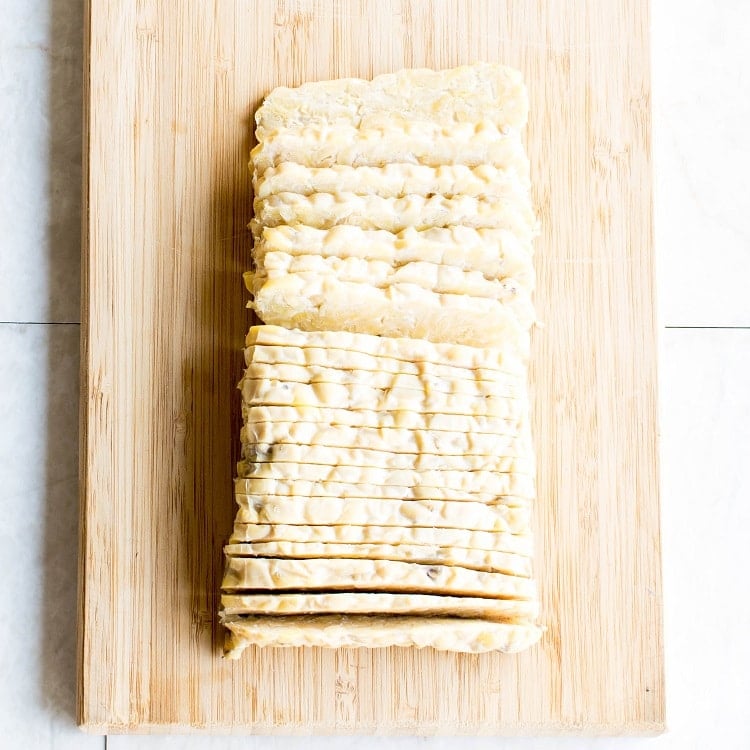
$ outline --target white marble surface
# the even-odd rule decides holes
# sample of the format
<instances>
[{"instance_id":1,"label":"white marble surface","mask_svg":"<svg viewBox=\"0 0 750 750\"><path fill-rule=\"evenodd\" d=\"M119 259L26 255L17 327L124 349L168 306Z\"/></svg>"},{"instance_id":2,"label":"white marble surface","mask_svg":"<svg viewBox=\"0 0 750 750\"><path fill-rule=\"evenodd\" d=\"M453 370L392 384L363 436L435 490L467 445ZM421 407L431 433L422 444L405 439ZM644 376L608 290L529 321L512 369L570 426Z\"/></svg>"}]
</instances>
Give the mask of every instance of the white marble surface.
<instances>
[{"instance_id":1,"label":"white marble surface","mask_svg":"<svg viewBox=\"0 0 750 750\"><path fill-rule=\"evenodd\" d=\"M748 594L750 503L750 232L747 220L750 209L750 140L745 133L750 116L750 4L744 1L653 0L654 137L656 174L656 225L662 322L662 399L663 526L668 732L656 739L540 740L322 738L94 737L81 734L73 724L74 695L77 376L80 137L80 82L81 0L0 0L0 352L0 567L0 748L228 749L241 748L394 748L398 750L476 748L632 750L643 748L748 750L750 744L750 609Z\"/></svg>"}]
</instances>

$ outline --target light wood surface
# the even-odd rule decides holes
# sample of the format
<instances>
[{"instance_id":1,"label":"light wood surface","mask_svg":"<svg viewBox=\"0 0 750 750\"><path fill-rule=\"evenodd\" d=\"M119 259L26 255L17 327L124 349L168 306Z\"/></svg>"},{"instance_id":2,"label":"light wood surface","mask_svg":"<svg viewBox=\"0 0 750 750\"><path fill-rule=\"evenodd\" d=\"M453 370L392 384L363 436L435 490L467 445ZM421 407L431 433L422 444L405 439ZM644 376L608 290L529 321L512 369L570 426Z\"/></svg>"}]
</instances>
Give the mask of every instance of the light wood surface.
<instances>
[{"instance_id":1,"label":"light wood surface","mask_svg":"<svg viewBox=\"0 0 750 750\"><path fill-rule=\"evenodd\" d=\"M639 0L577 0L573 3L413 0L160 2L156 0L89 1L88 14L88 127L85 171L81 533L78 720L91 731L236 731L304 733L627 733L660 731L664 722L656 410L656 357L651 200L648 4ZM250 259L248 150L252 144L251 113L272 86L343 76L368 76L405 67L447 67L476 60L501 61L522 69L530 91L531 117L527 135L536 204L544 229L537 245L538 311L544 326L535 332L532 374L539 496L535 519L539 579L547 632L540 645L518 656L469 656L414 650L253 650L236 664L219 658L223 632L216 615L224 544L234 517L231 480L239 446L240 349L249 321L240 274Z\"/></svg>"}]
</instances>

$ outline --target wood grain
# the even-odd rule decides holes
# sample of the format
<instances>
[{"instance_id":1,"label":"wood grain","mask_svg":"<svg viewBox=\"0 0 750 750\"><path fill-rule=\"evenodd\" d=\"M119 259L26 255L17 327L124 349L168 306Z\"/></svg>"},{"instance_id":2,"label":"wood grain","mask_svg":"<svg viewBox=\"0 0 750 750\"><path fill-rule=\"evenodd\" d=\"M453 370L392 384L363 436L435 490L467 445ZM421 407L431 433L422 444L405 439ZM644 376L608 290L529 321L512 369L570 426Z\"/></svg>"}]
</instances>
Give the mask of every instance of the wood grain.
<instances>
[{"instance_id":1,"label":"wood grain","mask_svg":"<svg viewBox=\"0 0 750 750\"><path fill-rule=\"evenodd\" d=\"M90 731L210 730L303 733L627 733L660 731L664 722L656 411L656 359L651 194L648 4L639 0L512 1L472 0L278 0L162 3L157 0L90 1L87 10L87 116L82 398L79 674L79 722ZM219 658L222 634L216 615L222 567L221 548L232 528L232 466L238 455L240 351L249 320L240 276L249 259L250 186L247 166L253 109L273 86L344 76L369 76L409 66L448 67L477 60L500 61L522 69L531 93L531 117L527 138L542 236L537 243L538 311L545 326L535 331L532 380L539 494L535 523L546 635L539 646L518 656L469 656L412 650L252 650L237 664Z\"/></svg>"}]
</instances>

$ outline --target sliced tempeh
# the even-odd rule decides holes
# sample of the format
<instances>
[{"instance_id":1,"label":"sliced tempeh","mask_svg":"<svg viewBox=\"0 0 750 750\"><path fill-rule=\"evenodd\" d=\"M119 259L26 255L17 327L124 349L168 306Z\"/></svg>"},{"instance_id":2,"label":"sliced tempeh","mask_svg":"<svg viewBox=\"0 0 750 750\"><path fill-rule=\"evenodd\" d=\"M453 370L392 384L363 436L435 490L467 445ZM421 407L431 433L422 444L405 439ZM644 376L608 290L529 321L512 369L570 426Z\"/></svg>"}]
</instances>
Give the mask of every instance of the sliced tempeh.
<instances>
[{"instance_id":1,"label":"sliced tempeh","mask_svg":"<svg viewBox=\"0 0 750 750\"><path fill-rule=\"evenodd\" d=\"M235 496L239 508L236 518L236 523L302 525L327 525L422 526L496 532L527 533L530 529L530 507L528 503L515 507L500 504L490 505L482 502L411 499L407 500L372 498L315 497L310 494L279 496L245 494L241 489Z\"/></svg>"},{"instance_id":2,"label":"sliced tempeh","mask_svg":"<svg viewBox=\"0 0 750 750\"><path fill-rule=\"evenodd\" d=\"M302 431L305 423L320 425L345 426L378 429L422 430L453 433L474 433L478 435L519 435L523 424L527 422L527 414L509 418L433 413L419 413L408 411L379 412L366 409L353 411L343 408L303 406L251 406L243 403L243 419L247 425L269 422L285 423L298 422ZM305 442L301 437L293 442ZM283 434L293 435L291 429Z\"/></svg>"},{"instance_id":3,"label":"sliced tempeh","mask_svg":"<svg viewBox=\"0 0 750 750\"><path fill-rule=\"evenodd\" d=\"M344 224L370 229L382 229L396 233L411 227L420 230L436 227L467 226L477 228L504 228L514 232L520 238L529 240L536 235L536 220L530 205L521 200L511 201L502 197L478 198L467 196L457 196L450 198L440 195L425 196L409 195L402 198L385 198L375 195L357 195L353 193L315 193L307 196L286 192L255 200L255 221L252 226L255 236L259 235L260 228L299 224L325 229Z\"/></svg>"},{"instance_id":4,"label":"sliced tempeh","mask_svg":"<svg viewBox=\"0 0 750 750\"><path fill-rule=\"evenodd\" d=\"M433 342L418 338L394 337L328 329L309 331L292 329L274 325L258 325L250 328L244 343L248 347L255 345L313 347L354 351L377 356L383 356L414 363L421 362L435 363L473 369L480 367L508 371L516 374L525 373L525 368L519 369L517 360L499 348L478 348L472 345Z\"/></svg>"},{"instance_id":5,"label":"sliced tempeh","mask_svg":"<svg viewBox=\"0 0 750 750\"><path fill-rule=\"evenodd\" d=\"M351 497L361 496L375 497L387 487L411 492L418 488L432 488L464 492L469 500L476 493L485 493L498 496L510 495L530 498L534 496L534 480L531 475L516 471L515 460L511 470L503 473L493 471L441 470L418 471L401 469L395 470L382 468L341 464L333 465L284 462L256 463L238 462L238 476L251 482L257 480L270 480L286 483L308 481L320 486L339 483L347 487L342 494ZM314 494L330 494L323 491Z\"/></svg>"},{"instance_id":6,"label":"sliced tempeh","mask_svg":"<svg viewBox=\"0 0 750 750\"><path fill-rule=\"evenodd\" d=\"M369 283L380 288L384 288L393 284L414 284L438 293L458 294L495 299L510 304L531 294L532 288L511 277L489 278L477 271L465 271L459 268L420 261L411 262L395 268L388 262L353 258L324 257L316 255L296 255L273 251L265 254L263 263L250 279L253 289L258 289L265 279L271 279L287 273L316 274L333 276L340 280L358 283Z\"/></svg>"},{"instance_id":7,"label":"sliced tempeh","mask_svg":"<svg viewBox=\"0 0 750 750\"><path fill-rule=\"evenodd\" d=\"M268 131L299 126L315 122L344 122L357 127L391 121L395 118L427 119L446 125L488 118L500 128L520 129L526 124L528 99L520 71L493 63L481 63L447 70L412 69L380 75L370 80L351 78L306 83L296 88L278 87L270 93L256 112L257 134L260 141L267 136Z\"/></svg>"},{"instance_id":8,"label":"sliced tempeh","mask_svg":"<svg viewBox=\"0 0 750 750\"><path fill-rule=\"evenodd\" d=\"M230 541L231 545L246 542L294 542L379 545L393 545L412 544L488 551L498 549L530 557L533 550L533 536L529 533L515 534L461 529L412 526L399 526L313 525L305 526L281 524L251 524L235 523Z\"/></svg>"},{"instance_id":9,"label":"sliced tempeh","mask_svg":"<svg viewBox=\"0 0 750 750\"><path fill-rule=\"evenodd\" d=\"M331 558L297 559L228 557L222 583L222 590L239 591L286 590L355 590L453 594L496 598L535 599L537 595L536 585L533 579L500 573L479 571L452 565L430 565L408 562L354 558Z\"/></svg>"},{"instance_id":10,"label":"sliced tempeh","mask_svg":"<svg viewBox=\"0 0 750 750\"><path fill-rule=\"evenodd\" d=\"M246 368L242 382L267 383L269 387L275 387L279 384L306 384L316 389L330 385L353 391L359 388L404 392L408 391L416 394L440 394L462 396L473 399L487 397L522 398L525 394L525 389L518 385L488 381L424 376L418 376L395 373L326 368L310 368L286 365L266 365L254 363Z\"/></svg>"},{"instance_id":11,"label":"sliced tempeh","mask_svg":"<svg viewBox=\"0 0 750 750\"><path fill-rule=\"evenodd\" d=\"M490 368L478 367L472 369L426 362L412 362L343 349L312 347L297 347L273 345L254 345L244 349L246 365L257 364L277 365L287 364L305 367L323 367L349 371L381 372L422 377L449 378L456 380L481 380L519 388L525 387L525 381L517 374Z\"/></svg>"},{"instance_id":12,"label":"sliced tempeh","mask_svg":"<svg viewBox=\"0 0 750 750\"><path fill-rule=\"evenodd\" d=\"M483 491L477 490L469 491L441 486L415 485L409 486L396 484L390 485L320 481L298 478L238 477L235 481L235 493L255 497L289 497L343 499L350 501L367 499L401 501L448 501L464 505L470 502L486 505L527 506L534 497L534 481L532 477L505 474L499 476L513 478L498 484L502 486L515 486L529 491L522 494L503 493L492 490Z\"/></svg>"},{"instance_id":13,"label":"sliced tempeh","mask_svg":"<svg viewBox=\"0 0 750 750\"><path fill-rule=\"evenodd\" d=\"M503 394L523 396L526 392L521 383L513 383L505 379L484 380L484 379L457 378L449 376L424 374L417 375L379 370L361 370L317 365L271 364L252 362L247 366L243 377L250 380L273 380L303 383L333 383L343 385L365 385L376 388L405 388L415 390L429 390L442 393L461 393L469 395L498 395Z\"/></svg>"},{"instance_id":14,"label":"sliced tempeh","mask_svg":"<svg viewBox=\"0 0 750 750\"><path fill-rule=\"evenodd\" d=\"M261 177L254 179L254 197L260 200L284 192L305 195L320 193L350 193L356 195L378 195L382 197L395 198L411 195L429 195L485 197L501 197L509 202L530 204L528 184L513 171L503 171L492 165L484 164L473 167L457 164L448 164L435 167L408 163L390 163L380 167L337 165L326 167L309 167L292 162L282 162L277 166L267 168Z\"/></svg>"},{"instance_id":15,"label":"sliced tempeh","mask_svg":"<svg viewBox=\"0 0 750 750\"><path fill-rule=\"evenodd\" d=\"M483 456L430 454L426 453L398 453L385 450L375 450L367 448L337 447L322 445L307 445L276 443L269 444L243 444L243 457L248 464L301 464L330 466L371 467L383 470L424 472L433 471L463 471L472 472L483 471L503 473L514 471L529 474L535 470L535 463L531 452L525 443L521 443L510 453Z\"/></svg>"},{"instance_id":16,"label":"sliced tempeh","mask_svg":"<svg viewBox=\"0 0 750 750\"><path fill-rule=\"evenodd\" d=\"M476 456L481 457L527 455L531 447L523 432L524 428L522 424L501 423L495 433L453 432L416 428L412 429L357 427L324 422L290 421L259 421L253 417L253 411L264 407L251 407L248 411L249 420L241 430L241 441L258 454L267 453L280 456L287 446L364 448L396 454L404 453L449 457ZM268 409L293 409L293 407L265 407ZM294 414L282 414L290 418Z\"/></svg>"},{"instance_id":17,"label":"sliced tempeh","mask_svg":"<svg viewBox=\"0 0 750 750\"><path fill-rule=\"evenodd\" d=\"M270 167L274 167L284 162L292 162L311 167L325 167L337 164L355 166L383 166L389 163L413 163L436 167L448 163L475 166L489 164L504 170L514 170L525 184L529 184L529 161L517 132L502 133L491 121L483 120L475 123L457 123L447 127L429 121L395 122L385 123L379 126L360 129L347 124L317 124L272 132L251 151L251 160L258 178Z\"/></svg>"},{"instance_id":18,"label":"sliced tempeh","mask_svg":"<svg viewBox=\"0 0 750 750\"><path fill-rule=\"evenodd\" d=\"M450 615L467 618L484 618L509 622L534 622L539 615L539 603L533 600L494 599L430 594L408 594L373 592L333 592L325 593L221 594L222 616L249 614L297 615L302 614L398 614L421 615Z\"/></svg>"},{"instance_id":19,"label":"sliced tempeh","mask_svg":"<svg viewBox=\"0 0 750 750\"><path fill-rule=\"evenodd\" d=\"M472 416L489 416L506 419L518 418L525 414L527 407L526 401L501 394L493 396L442 393L396 387L390 388L375 388L363 385L344 385L332 383L301 383L278 381L242 379L240 386L244 403L248 405L286 405L390 411L403 410L427 413L462 414Z\"/></svg>"},{"instance_id":20,"label":"sliced tempeh","mask_svg":"<svg viewBox=\"0 0 750 750\"><path fill-rule=\"evenodd\" d=\"M247 646L303 647L310 646L335 648L348 647L431 647L438 650L469 653L496 651L512 653L522 651L537 642L544 631L538 625L509 623L479 619L386 615L378 617L367 615L313 615L309 616L233 616L224 618L223 623L230 631L225 644L225 657L232 659L238 659Z\"/></svg>"},{"instance_id":21,"label":"sliced tempeh","mask_svg":"<svg viewBox=\"0 0 750 750\"><path fill-rule=\"evenodd\" d=\"M523 241L506 229L478 229L460 226L419 230L409 228L397 234L381 230L366 230L356 226L342 225L327 230L298 225L293 226L264 227L258 236L254 250L256 263L263 264L266 253L276 251L297 255L315 254L324 257L357 258L386 261L396 268L408 262L420 261L452 266L482 273L491 278L512 277L530 286L534 278L531 241Z\"/></svg>"},{"instance_id":22,"label":"sliced tempeh","mask_svg":"<svg viewBox=\"0 0 750 750\"><path fill-rule=\"evenodd\" d=\"M530 558L501 550L485 551L409 544L393 545L282 542L228 544L224 548L224 553L229 557L256 557L306 559L319 558L336 558L405 561L426 564L455 565L465 568L489 572L497 572L530 578L532 570Z\"/></svg>"},{"instance_id":23,"label":"sliced tempeh","mask_svg":"<svg viewBox=\"0 0 750 750\"><path fill-rule=\"evenodd\" d=\"M493 299L454 294L439 294L412 284L395 284L382 288L307 274L290 274L282 279L266 280L249 305L265 323L307 330L343 331L369 334L377 332L384 337L413 337L435 342L457 342L479 348L503 347L505 362L514 359L520 363L528 360L529 344L528 329L534 321L533 310L529 309L519 318L519 309Z\"/></svg>"}]
</instances>

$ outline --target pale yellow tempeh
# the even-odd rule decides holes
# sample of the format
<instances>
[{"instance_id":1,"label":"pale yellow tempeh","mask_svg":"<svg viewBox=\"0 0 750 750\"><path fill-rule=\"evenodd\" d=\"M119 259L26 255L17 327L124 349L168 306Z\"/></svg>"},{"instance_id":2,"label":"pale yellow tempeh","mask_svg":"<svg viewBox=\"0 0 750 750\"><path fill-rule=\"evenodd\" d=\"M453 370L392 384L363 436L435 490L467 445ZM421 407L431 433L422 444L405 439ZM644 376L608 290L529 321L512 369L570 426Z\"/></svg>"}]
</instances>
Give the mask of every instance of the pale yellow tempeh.
<instances>
[{"instance_id":1,"label":"pale yellow tempeh","mask_svg":"<svg viewBox=\"0 0 750 750\"><path fill-rule=\"evenodd\" d=\"M294 463L372 467L391 470L406 470L422 472L439 470L486 471L505 473L511 471L531 473L535 465L526 441L518 441L512 448L502 453L483 456L434 454L417 452L411 453L399 453L387 450L320 445L274 443L270 444L243 444L243 458L250 463Z\"/></svg>"},{"instance_id":2,"label":"pale yellow tempeh","mask_svg":"<svg viewBox=\"0 0 750 750\"><path fill-rule=\"evenodd\" d=\"M506 229L478 229L461 226L420 230L409 228L397 234L381 230L366 230L356 226L341 225L328 230L298 225L263 228L256 242L254 256L257 263L262 266L267 252L277 251L295 255L315 254L324 257L361 258L388 262L395 268L407 263L419 261L451 266L484 274L490 278L511 277L528 286L533 286L532 245L530 241L520 239Z\"/></svg>"},{"instance_id":3,"label":"pale yellow tempeh","mask_svg":"<svg viewBox=\"0 0 750 750\"><path fill-rule=\"evenodd\" d=\"M480 348L503 346L506 362L513 359L523 363L528 360L529 340L528 330L534 319L519 320L513 309L496 300L451 294L438 294L411 284L394 284L382 289L366 284L351 283L308 274L290 274L284 278L266 282L249 305L266 323L316 331L344 331L358 333L371 333L377 330L382 337L402 337L407 335L437 343L455 342Z\"/></svg>"},{"instance_id":4,"label":"pale yellow tempeh","mask_svg":"<svg viewBox=\"0 0 750 750\"><path fill-rule=\"evenodd\" d=\"M529 296L534 289L510 277L488 279L484 274L474 271L465 271L459 268L420 261L411 262L394 269L389 262L352 258L322 257L318 255L293 255L275 251L265 254L263 263L255 273L249 273L245 283L254 290L259 289L265 279L272 279L291 273L329 275L346 282L369 283L380 288L395 284L414 284L438 293L459 294L496 299L508 304L523 305L529 309L523 314L530 316L534 313Z\"/></svg>"},{"instance_id":5,"label":"pale yellow tempeh","mask_svg":"<svg viewBox=\"0 0 750 750\"><path fill-rule=\"evenodd\" d=\"M334 558L297 559L228 557L222 584L223 590L352 590L439 593L502 598L535 599L537 595L535 582L530 578L470 569L452 565L428 565L402 561Z\"/></svg>"},{"instance_id":6,"label":"pale yellow tempeh","mask_svg":"<svg viewBox=\"0 0 750 750\"><path fill-rule=\"evenodd\" d=\"M519 374L487 367L467 368L447 364L443 365L431 362L409 362L402 360L343 349L312 347L298 347L275 345L255 345L243 349L246 366L254 363L273 365L289 364L309 368L327 367L343 371L365 371L439 378L449 378L453 380L482 380L519 388L525 388L525 379Z\"/></svg>"},{"instance_id":7,"label":"pale yellow tempeh","mask_svg":"<svg viewBox=\"0 0 750 750\"><path fill-rule=\"evenodd\" d=\"M517 418L525 415L527 408L526 400L503 395L493 396L439 393L402 388L373 388L369 386L345 385L330 383L301 383L242 379L240 386L243 400L248 406L259 405L287 405L387 411L405 410L426 413L461 414L471 416L487 416L505 419Z\"/></svg>"},{"instance_id":8,"label":"pale yellow tempeh","mask_svg":"<svg viewBox=\"0 0 750 750\"><path fill-rule=\"evenodd\" d=\"M416 484L412 485L339 482L290 477L283 478L263 476L240 476L235 479L235 493L257 497L268 496L287 497L291 496L306 497L360 499L447 501L462 503L476 502L488 505L528 505L534 495L534 479L528 475L498 474L498 479L485 489L475 489L469 490L441 485ZM518 489L517 495L501 491L511 487ZM237 466L240 472L246 471L242 462Z\"/></svg>"},{"instance_id":9,"label":"pale yellow tempeh","mask_svg":"<svg viewBox=\"0 0 750 750\"><path fill-rule=\"evenodd\" d=\"M432 122L392 122L362 130L347 124L315 124L293 129L272 132L251 151L251 160L256 173L260 178L267 169L285 162L292 162L311 167L325 167L337 164L355 166L383 166L389 163L413 163L436 167L447 163L474 166L489 164L504 170L514 170L525 184L529 179L529 161L517 132L503 133L491 122L484 120L474 123L459 123L446 127Z\"/></svg>"},{"instance_id":10,"label":"pale yellow tempeh","mask_svg":"<svg viewBox=\"0 0 750 750\"><path fill-rule=\"evenodd\" d=\"M247 495L254 498L279 497L345 498L350 501L357 499L441 501L462 503L475 502L487 505L527 506L533 497L530 492L524 495L513 495L497 492L493 490L481 491L477 490L470 493L464 490L430 485L377 485L370 483L354 483L287 478L283 479L264 477L241 477L235 478L235 492L239 495ZM529 477L522 481L526 485L533 480ZM243 504L238 497L238 503Z\"/></svg>"},{"instance_id":11,"label":"pale yellow tempeh","mask_svg":"<svg viewBox=\"0 0 750 750\"><path fill-rule=\"evenodd\" d=\"M259 361L252 354L243 377L253 380L265 379L304 383L323 382L347 385L367 385L378 388L400 387L414 389L426 388L445 393L470 393L474 395L497 395L504 393L524 395L525 390L522 382L490 370L463 371L467 377L458 377L453 373L434 373L424 371L417 374L406 373L398 369L390 370L378 368L373 370L342 367L309 363L301 365L281 362L271 364Z\"/></svg>"},{"instance_id":12,"label":"pale yellow tempeh","mask_svg":"<svg viewBox=\"0 0 750 750\"><path fill-rule=\"evenodd\" d=\"M526 92L518 71L481 64L448 71L406 71L372 81L335 81L273 91L256 115L258 144L251 154L255 198L254 271L245 275L252 307L267 326L250 329L245 356L248 367L242 381L243 455L235 485L238 512L227 554L222 617L229 630L227 654L235 658L246 645L421 646L468 652L521 650L539 639L537 592L531 569L530 509L535 495L535 466L526 383L530 328L534 325L532 241L539 229L530 198L529 163L519 132L526 119ZM348 605L350 616L336 616Z\"/></svg>"},{"instance_id":13,"label":"pale yellow tempeh","mask_svg":"<svg viewBox=\"0 0 750 750\"><path fill-rule=\"evenodd\" d=\"M390 469L367 466L313 464L285 462L253 463L242 461L238 463L238 477L249 481L260 480L278 480L280 484L286 482L308 481L318 484L337 484L352 485L345 494L352 496L376 497L387 488L397 488L403 491L413 491L429 487L464 492L470 500L474 493L485 493L499 496L510 495L529 498L534 496L534 481L532 475L515 470L518 459L512 459L512 466L508 472L455 470L426 470Z\"/></svg>"},{"instance_id":14,"label":"pale yellow tempeh","mask_svg":"<svg viewBox=\"0 0 750 750\"><path fill-rule=\"evenodd\" d=\"M498 380L490 381L475 379L462 379L440 376L419 376L383 371L358 370L313 366L301 366L281 364L271 365L260 363L251 363L245 370L243 381L266 381L270 384L283 382L313 385L326 384L348 387L365 387L379 389L399 389L429 393L461 395L474 398L487 396L519 398L525 395L525 390L520 384L515 386Z\"/></svg>"},{"instance_id":15,"label":"pale yellow tempeh","mask_svg":"<svg viewBox=\"0 0 750 750\"><path fill-rule=\"evenodd\" d=\"M249 524L327 525L426 526L519 534L530 531L530 506L527 501L525 505L514 507L507 505L489 505L482 502L464 501L410 499L406 500L392 500L379 498L316 497L309 493L284 497L246 494L247 487L239 487L235 498L239 507L235 523Z\"/></svg>"},{"instance_id":16,"label":"pale yellow tempeh","mask_svg":"<svg viewBox=\"0 0 750 750\"><path fill-rule=\"evenodd\" d=\"M400 198L384 198L373 195L360 196L352 193L316 193L306 196L293 193L280 193L255 201L255 235L260 225L270 227L299 224L325 229L343 224L359 226L365 229L382 229L396 233L410 227L420 230L435 227L467 226L477 228L504 228L514 232L521 239L531 239L536 233L536 220L530 207L521 201L512 202L505 198L476 198L468 196L445 197L440 195L426 196L411 195Z\"/></svg>"},{"instance_id":17,"label":"pale yellow tempeh","mask_svg":"<svg viewBox=\"0 0 750 750\"><path fill-rule=\"evenodd\" d=\"M490 551L499 549L530 557L533 550L533 538L530 533L514 534L503 532L480 531L456 528L443 528L410 526L397 526L317 525L257 524L235 523L230 544L249 542L294 542L379 545L393 545L414 544L424 546L450 547L457 549Z\"/></svg>"},{"instance_id":18,"label":"pale yellow tempeh","mask_svg":"<svg viewBox=\"0 0 750 750\"><path fill-rule=\"evenodd\" d=\"M499 348L482 348L450 342L433 342L419 338L397 337L324 329L309 331L291 329L274 325L260 325L251 327L245 339L245 345L249 347L254 345L312 347L346 350L412 362L436 363L471 369L480 367L501 370L508 370L512 373L526 372L518 367L518 361Z\"/></svg>"},{"instance_id":19,"label":"pale yellow tempeh","mask_svg":"<svg viewBox=\"0 0 750 750\"><path fill-rule=\"evenodd\" d=\"M232 659L238 659L247 646L356 648L405 647L431 647L437 650L470 653L481 653L495 651L514 653L527 649L540 639L544 629L536 625L509 623L480 619L386 615L377 617L369 615L313 615L309 616L236 616L224 618L223 623L229 630L225 645L225 657Z\"/></svg>"},{"instance_id":20,"label":"pale yellow tempeh","mask_svg":"<svg viewBox=\"0 0 750 750\"><path fill-rule=\"evenodd\" d=\"M479 435L518 435L527 419L526 414L510 419L492 417L459 415L436 413L418 413L410 411L379 412L370 410L350 410L342 408L291 406L250 406L243 403L242 408L243 419L247 425L271 421L282 423L297 421L301 424L306 423L327 423L333 426L364 427L374 429L426 430L435 432L464 433L475 433ZM438 435L435 440L441 440L442 436Z\"/></svg>"},{"instance_id":21,"label":"pale yellow tempeh","mask_svg":"<svg viewBox=\"0 0 750 750\"><path fill-rule=\"evenodd\" d=\"M525 125L528 111L528 98L520 71L494 63L479 63L444 70L410 69L380 75L370 80L351 78L306 83L296 88L278 87L270 93L256 112L257 134L260 141L267 136L267 131L296 127L314 122L343 122L358 127L392 122L394 118L429 120L446 125L488 118L502 129L520 129Z\"/></svg>"},{"instance_id":22,"label":"pale yellow tempeh","mask_svg":"<svg viewBox=\"0 0 750 750\"><path fill-rule=\"evenodd\" d=\"M267 168L260 178L254 179L253 191L256 199L264 199L279 193L291 193L309 195L316 193L347 193L395 198L411 195L430 195L484 197L501 197L510 202L523 202L530 206L529 187L514 171L505 171L487 163L473 167L457 164L430 166L407 163L390 163L380 167L337 165L326 167L309 167L292 162L282 162L278 166Z\"/></svg>"},{"instance_id":23,"label":"pale yellow tempeh","mask_svg":"<svg viewBox=\"0 0 750 750\"><path fill-rule=\"evenodd\" d=\"M223 593L221 597L222 615L263 614L289 615L302 614L399 614L422 615L451 615L459 617L480 618L518 623L535 621L539 613L539 603L532 600L490 599L478 597L463 597L434 594L413 594L361 592L302 593L288 593L279 592L272 594L235 594Z\"/></svg>"},{"instance_id":24,"label":"pale yellow tempeh","mask_svg":"<svg viewBox=\"0 0 750 750\"><path fill-rule=\"evenodd\" d=\"M427 564L455 565L480 571L497 572L524 577L531 577L531 558L502 550L485 551L407 544L402 545L346 544L283 542L229 544L224 547L224 554L229 557L257 557L302 559L323 558L337 558L403 561Z\"/></svg>"}]
</instances>

